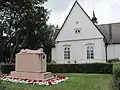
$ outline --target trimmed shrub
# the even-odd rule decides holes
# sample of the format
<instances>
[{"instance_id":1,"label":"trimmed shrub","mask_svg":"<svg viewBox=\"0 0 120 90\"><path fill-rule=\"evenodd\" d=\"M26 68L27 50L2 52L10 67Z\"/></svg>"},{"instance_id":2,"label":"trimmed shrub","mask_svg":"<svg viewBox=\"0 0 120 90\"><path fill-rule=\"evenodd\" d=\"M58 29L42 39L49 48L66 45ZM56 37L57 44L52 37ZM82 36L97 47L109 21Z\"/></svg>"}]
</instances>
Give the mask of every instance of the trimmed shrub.
<instances>
[{"instance_id":1,"label":"trimmed shrub","mask_svg":"<svg viewBox=\"0 0 120 90\"><path fill-rule=\"evenodd\" d=\"M118 58L114 58L116 59L111 59L107 61L108 63L119 62L120 62L120 59Z\"/></svg>"},{"instance_id":2,"label":"trimmed shrub","mask_svg":"<svg viewBox=\"0 0 120 90\"><path fill-rule=\"evenodd\" d=\"M113 72L113 76L114 86L116 89L116 90L120 90L120 67L116 68L115 68Z\"/></svg>"},{"instance_id":3,"label":"trimmed shrub","mask_svg":"<svg viewBox=\"0 0 120 90\"><path fill-rule=\"evenodd\" d=\"M53 60L48 64L56 64L56 62L57 61Z\"/></svg>"},{"instance_id":4,"label":"trimmed shrub","mask_svg":"<svg viewBox=\"0 0 120 90\"><path fill-rule=\"evenodd\" d=\"M3 74L8 74L12 71L15 71L15 65L11 64L3 64L2 66L1 64L1 69Z\"/></svg>"},{"instance_id":5,"label":"trimmed shrub","mask_svg":"<svg viewBox=\"0 0 120 90\"><path fill-rule=\"evenodd\" d=\"M113 70L113 65L112 64L100 63L93 63L89 64L47 64L47 70L48 72L59 73L96 73L107 74L111 74ZM2 73L5 74L9 74L10 72L15 70L15 65L11 65L7 64L9 65L1 65Z\"/></svg>"},{"instance_id":6,"label":"trimmed shrub","mask_svg":"<svg viewBox=\"0 0 120 90\"><path fill-rule=\"evenodd\" d=\"M100 63L92 63L90 64L48 64L47 66L47 70L48 72L59 73L97 73L106 74L104 73L108 74L111 74L113 71L113 65L112 64Z\"/></svg>"}]
</instances>

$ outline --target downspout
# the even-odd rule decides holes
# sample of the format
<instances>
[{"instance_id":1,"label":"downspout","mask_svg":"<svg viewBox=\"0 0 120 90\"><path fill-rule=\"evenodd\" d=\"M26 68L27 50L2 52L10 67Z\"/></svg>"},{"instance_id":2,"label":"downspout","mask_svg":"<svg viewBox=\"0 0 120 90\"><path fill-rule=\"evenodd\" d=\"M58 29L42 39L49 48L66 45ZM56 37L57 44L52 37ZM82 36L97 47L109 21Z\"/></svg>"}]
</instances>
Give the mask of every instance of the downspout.
<instances>
[{"instance_id":1,"label":"downspout","mask_svg":"<svg viewBox=\"0 0 120 90\"><path fill-rule=\"evenodd\" d=\"M108 60L108 49L107 49L109 44L112 44L112 29L111 24L108 24L109 30L109 39L108 43L106 39L106 43L105 46L106 58L106 63Z\"/></svg>"},{"instance_id":2,"label":"downspout","mask_svg":"<svg viewBox=\"0 0 120 90\"><path fill-rule=\"evenodd\" d=\"M109 45L112 45L112 24L108 24L109 26ZM115 49L110 47L110 49L114 51L114 50ZM112 59L111 57L110 59ZM113 51L113 53L114 53L114 52Z\"/></svg>"},{"instance_id":3,"label":"downspout","mask_svg":"<svg viewBox=\"0 0 120 90\"><path fill-rule=\"evenodd\" d=\"M106 63L108 60L108 55L106 54L108 54L107 50L108 44L106 42L105 46L106 58Z\"/></svg>"},{"instance_id":4,"label":"downspout","mask_svg":"<svg viewBox=\"0 0 120 90\"><path fill-rule=\"evenodd\" d=\"M108 60L108 49L107 49L109 44L112 44L112 31L111 24L108 24L109 30L109 41L107 41L106 37L105 40L105 46L106 58L106 63Z\"/></svg>"}]
</instances>

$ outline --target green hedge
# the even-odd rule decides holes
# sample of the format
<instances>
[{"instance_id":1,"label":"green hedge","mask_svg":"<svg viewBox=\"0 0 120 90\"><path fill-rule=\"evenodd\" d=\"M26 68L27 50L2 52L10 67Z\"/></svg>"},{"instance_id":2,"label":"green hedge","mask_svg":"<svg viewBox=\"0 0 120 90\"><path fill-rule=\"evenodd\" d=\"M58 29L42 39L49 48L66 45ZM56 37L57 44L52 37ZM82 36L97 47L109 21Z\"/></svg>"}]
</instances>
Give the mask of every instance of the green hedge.
<instances>
[{"instance_id":1,"label":"green hedge","mask_svg":"<svg viewBox=\"0 0 120 90\"><path fill-rule=\"evenodd\" d=\"M115 68L113 72L113 74L114 86L115 90L120 90L120 67L116 68Z\"/></svg>"},{"instance_id":2,"label":"green hedge","mask_svg":"<svg viewBox=\"0 0 120 90\"><path fill-rule=\"evenodd\" d=\"M106 73L111 74L113 70L113 65L111 64L105 64L97 63L94 63L90 64L47 64L47 70L48 72L59 73L104 73L102 74ZM15 65L3 65L1 66L2 72L2 73L6 74L10 73L10 72L15 70Z\"/></svg>"},{"instance_id":3,"label":"green hedge","mask_svg":"<svg viewBox=\"0 0 120 90\"><path fill-rule=\"evenodd\" d=\"M90 64L48 64L47 67L47 71L55 73L96 73L107 74L111 74L113 71L113 65L112 64L100 63L94 63Z\"/></svg>"},{"instance_id":4,"label":"green hedge","mask_svg":"<svg viewBox=\"0 0 120 90\"><path fill-rule=\"evenodd\" d=\"M108 63L120 62L120 59L118 58L113 59L107 60Z\"/></svg>"}]
</instances>

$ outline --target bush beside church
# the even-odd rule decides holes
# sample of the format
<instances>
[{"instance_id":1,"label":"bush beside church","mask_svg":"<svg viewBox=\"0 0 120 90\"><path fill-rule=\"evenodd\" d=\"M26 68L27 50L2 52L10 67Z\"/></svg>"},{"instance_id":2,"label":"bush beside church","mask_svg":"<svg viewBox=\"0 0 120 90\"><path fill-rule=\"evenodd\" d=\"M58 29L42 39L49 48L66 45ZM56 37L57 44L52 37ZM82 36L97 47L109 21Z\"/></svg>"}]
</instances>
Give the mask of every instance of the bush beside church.
<instances>
[{"instance_id":1,"label":"bush beside church","mask_svg":"<svg viewBox=\"0 0 120 90\"><path fill-rule=\"evenodd\" d=\"M111 74L113 71L113 65L112 64L100 63L90 63L92 64L88 63L90 64L47 64L47 70L48 72L59 73L94 73L107 74ZM1 66L2 72L2 73L7 74L11 73L10 72L10 71L14 71L15 69L15 65L3 65Z\"/></svg>"},{"instance_id":2,"label":"bush beside church","mask_svg":"<svg viewBox=\"0 0 120 90\"><path fill-rule=\"evenodd\" d=\"M88 63L90 64L48 64L47 66L47 70L54 73L97 73L108 74L106 73L111 74L113 71L113 65L112 64L100 63L90 63L92 64Z\"/></svg>"}]
</instances>

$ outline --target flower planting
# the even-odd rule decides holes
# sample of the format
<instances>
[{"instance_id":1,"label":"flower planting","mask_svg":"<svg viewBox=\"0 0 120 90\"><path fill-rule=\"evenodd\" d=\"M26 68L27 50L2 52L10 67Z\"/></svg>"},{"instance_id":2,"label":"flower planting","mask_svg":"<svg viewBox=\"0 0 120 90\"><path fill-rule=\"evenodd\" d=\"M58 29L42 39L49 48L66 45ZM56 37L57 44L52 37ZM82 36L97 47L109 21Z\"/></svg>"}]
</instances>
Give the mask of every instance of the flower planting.
<instances>
[{"instance_id":1,"label":"flower planting","mask_svg":"<svg viewBox=\"0 0 120 90\"><path fill-rule=\"evenodd\" d=\"M37 80L25 78L23 78L11 77L7 74L2 74L4 75L0 75L0 80L7 81L7 82L20 83L27 84L40 85L49 86L50 85L54 85L64 81L68 80L68 77L64 76L57 76L52 78L54 79L46 80Z\"/></svg>"}]
</instances>

